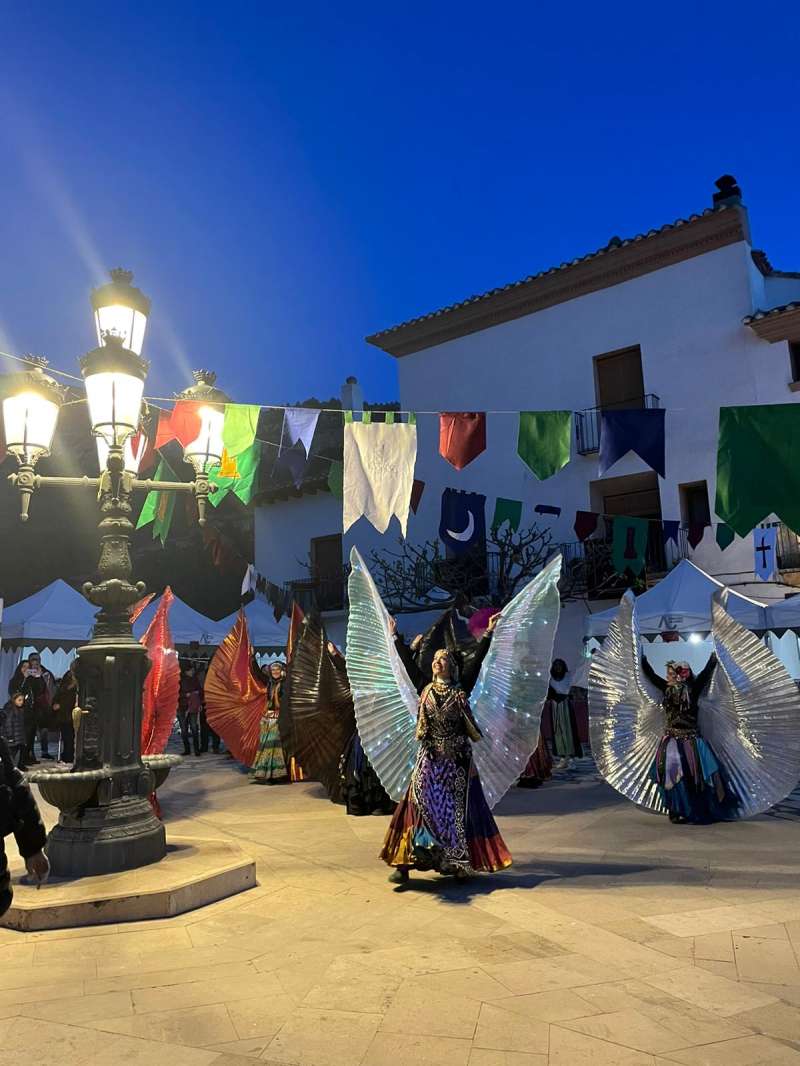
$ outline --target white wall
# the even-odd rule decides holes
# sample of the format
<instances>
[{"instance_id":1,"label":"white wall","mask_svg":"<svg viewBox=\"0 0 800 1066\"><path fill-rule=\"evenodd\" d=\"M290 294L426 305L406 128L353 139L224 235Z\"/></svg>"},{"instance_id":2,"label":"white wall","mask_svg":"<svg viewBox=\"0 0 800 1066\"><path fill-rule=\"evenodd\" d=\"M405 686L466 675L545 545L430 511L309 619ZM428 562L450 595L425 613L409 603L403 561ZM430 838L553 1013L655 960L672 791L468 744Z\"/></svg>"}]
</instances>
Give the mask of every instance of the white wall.
<instances>
[{"instance_id":1,"label":"white wall","mask_svg":"<svg viewBox=\"0 0 800 1066\"><path fill-rule=\"evenodd\" d=\"M765 277L765 303L756 309L766 310L800 300L800 278L782 277L773 277Z\"/></svg>"},{"instance_id":2,"label":"white wall","mask_svg":"<svg viewBox=\"0 0 800 1066\"><path fill-rule=\"evenodd\" d=\"M753 266L748 243L740 242L615 286L399 359L398 368L401 407L419 412L417 476L427 484L418 515L409 517L408 538L417 543L437 536L442 490L449 487L482 492L487 496L486 515L490 524L497 495L524 501L523 526L534 521L551 529L554 544L576 541L572 527L576 509L591 509L590 483L598 478L598 456L578 456L573 439L572 462L556 476L540 484L516 454L518 420L512 415L489 415L487 422L488 450L460 473L438 456L438 418L422 412L457 410L583 409L595 406L593 357L636 344L641 346L645 393L657 393L666 412L666 478L660 484L663 519L681 519L679 484L706 480L713 517L719 406L727 405L799 402L800 396L788 390L789 372L786 345L763 342L741 321L764 298L764 285ZM341 503L326 494L258 508L256 523L256 567L277 582L302 575L310 537L341 529ZM752 543L739 539L724 553L719 552L710 529L695 558L699 565L723 579L752 580ZM393 547L400 532L395 522L383 539L362 519L345 540L345 557L355 542L367 558L372 546ZM576 661L583 629L576 623L581 605L566 611L558 646L565 659ZM642 462L630 455L611 467L608 478L648 470ZM543 519L532 512L538 502L563 507L561 519Z\"/></svg>"}]
</instances>

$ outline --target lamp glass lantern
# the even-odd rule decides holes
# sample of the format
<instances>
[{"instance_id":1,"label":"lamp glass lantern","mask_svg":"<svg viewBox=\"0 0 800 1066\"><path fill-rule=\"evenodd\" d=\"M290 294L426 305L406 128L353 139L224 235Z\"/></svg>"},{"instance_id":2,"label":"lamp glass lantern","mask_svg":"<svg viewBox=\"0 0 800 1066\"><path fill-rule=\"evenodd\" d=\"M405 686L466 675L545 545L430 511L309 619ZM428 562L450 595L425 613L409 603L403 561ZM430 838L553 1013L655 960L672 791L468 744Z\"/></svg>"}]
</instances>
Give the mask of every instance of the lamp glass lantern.
<instances>
[{"instance_id":1,"label":"lamp glass lantern","mask_svg":"<svg viewBox=\"0 0 800 1066\"><path fill-rule=\"evenodd\" d=\"M61 390L55 381L43 371L46 360L32 360L28 370L9 376L8 385L2 407L7 452L14 454L20 464L34 465L39 458L50 454L61 402Z\"/></svg>"},{"instance_id":2,"label":"lamp glass lantern","mask_svg":"<svg viewBox=\"0 0 800 1066\"><path fill-rule=\"evenodd\" d=\"M118 268L111 271L111 282L94 290L91 295L97 333L98 345L102 345L104 337L108 332L121 338L123 346L137 355L141 355L151 302L140 290L132 285L133 273Z\"/></svg>"},{"instance_id":3,"label":"lamp glass lantern","mask_svg":"<svg viewBox=\"0 0 800 1066\"><path fill-rule=\"evenodd\" d=\"M91 298L98 333L99 347L86 355L81 361L93 434L98 437L98 453L101 469L105 468L109 450L123 447L138 430L144 385L148 364L140 355L151 301L131 283L133 276L128 270L111 270L111 283L92 291ZM134 453L132 448L126 457L125 468L133 472Z\"/></svg>"},{"instance_id":4,"label":"lamp glass lantern","mask_svg":"<svg viewBox=\"0 0 800 1066\"><path fill-rule=\"evenodd\" d=\"M220 463L224 449L223 440L224 410L220 407L215 405L205 405L197 409L201 424L200 431L196 439L185 446L184 451L184 458L191 463L197 474L208 473L212 467Z\"/></svg>"}]
</instances>

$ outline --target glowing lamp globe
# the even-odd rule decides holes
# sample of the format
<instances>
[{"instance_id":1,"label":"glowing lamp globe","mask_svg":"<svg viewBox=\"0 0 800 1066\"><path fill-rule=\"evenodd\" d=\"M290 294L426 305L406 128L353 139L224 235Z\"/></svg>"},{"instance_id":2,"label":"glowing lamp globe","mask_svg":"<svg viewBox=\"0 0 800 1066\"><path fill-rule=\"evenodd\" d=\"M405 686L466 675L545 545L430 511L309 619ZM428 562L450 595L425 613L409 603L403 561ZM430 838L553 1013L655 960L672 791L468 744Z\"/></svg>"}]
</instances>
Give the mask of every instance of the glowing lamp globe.
<instances>
[{"instance_id":1,"label":"glowing lamp globe","mask_svg":"<svg viewBox=\"0 0 800 1066\"><path fill-rule=\"evenodd\" d=\"M98 344L102 346L104 337L108 333L121 337L122 346L140 356L142 352L146 327L152 301L137 288L131 285L133 274L129 271L118 268L110 271L111 282L94 290L90 296L94 313Z\"/></svg>"},{"instance_id":2,"label":"glowing lamp globe","mask_svg":"<svg viewBox=\"0 0 800 1066\"><path fill-rule=\"evenodd\" d=\"M212 467L221 463L224 448L223 441L224 409L230 398L215 386L216 374L206 370L198 370L193 372L196 384L182 391L177 399L184 401L190 401L198 404L197 412L200 422L200 429L197 437L184 447L184 457L194 468L197 474L208 473Z\"/></svg>"},{"instance_id":3,"label":"glowing lamp globe","mask_svg":"<svg viewBox=\"0 0 800 1066\"><path fill-rule=\"evenodd\" d=\"M90 352L79 361L83 374L93 434L104 440L108 447L120 447L138 429L145 380L148 364L140 356L123 345L123 338L115 334L105 333L102 346Z\"/></svg>"},{"instance_id":4,"label":"glowing lamp globe","mask_svg":"<svg viewBox=\"0 0 800 1066\"><path fill-rule=\"evenodd\" d=\"M40 457L49 455L63 396L62 390L55 380L44 372L47 360L31 357L26 370L8 376L4 381L4 395L2 406L4 428L7 451L14 455L20 464L34 465Z\"/></svg>"}]
</instances>

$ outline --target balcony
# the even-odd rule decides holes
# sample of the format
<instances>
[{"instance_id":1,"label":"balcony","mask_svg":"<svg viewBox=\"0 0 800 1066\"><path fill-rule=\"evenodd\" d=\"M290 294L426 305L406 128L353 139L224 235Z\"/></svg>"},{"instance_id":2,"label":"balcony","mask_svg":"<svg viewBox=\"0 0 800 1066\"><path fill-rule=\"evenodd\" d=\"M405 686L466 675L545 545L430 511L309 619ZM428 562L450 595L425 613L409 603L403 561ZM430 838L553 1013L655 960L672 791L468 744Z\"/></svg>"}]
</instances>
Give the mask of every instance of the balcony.
<instances>
[{"instance_id":1,"label":"balcony","mask_svg":"<svg viewBox=\"0 0 800 1066\"><path fill-rule=\"evenodd\" d=\"M683 559L689 558L688 530L680 528L677 543L664 544L661 523L652 522L645 557L645 566L638 578L632 579L629 573L622 575L616 574L611 559L611 540L602 537L581 542L566 543L559 546L563 559L562 595L567 598L618 599L629 588L646 589L648 585L668 572Z\"/></svg>"},{"instance_id":2,"label":"balcony","mask_svg":"<svg viewBox=\"0 0 800 1066\"><path fill-rule=\"evenodd\" d=\"M294 599L304 612L315 610L322 612L343 610L347 605L347 580L350 567L342 569L341 574L313 576L288 582L288 587Z\"/></svg>"},{"instance_id":3,"label":"balcony","mask_svg":"<svg viewBox=\"0 0 800 1066\"><path fill-rule=\"evenodd\" d=\"M599 451L601 415L602 411L626 409L654 409L660 407L660 398L654 394L647 394L629 400L576 412L575 425L578 453L582 455L588 455Z\"/></svg>"}]
</instances>

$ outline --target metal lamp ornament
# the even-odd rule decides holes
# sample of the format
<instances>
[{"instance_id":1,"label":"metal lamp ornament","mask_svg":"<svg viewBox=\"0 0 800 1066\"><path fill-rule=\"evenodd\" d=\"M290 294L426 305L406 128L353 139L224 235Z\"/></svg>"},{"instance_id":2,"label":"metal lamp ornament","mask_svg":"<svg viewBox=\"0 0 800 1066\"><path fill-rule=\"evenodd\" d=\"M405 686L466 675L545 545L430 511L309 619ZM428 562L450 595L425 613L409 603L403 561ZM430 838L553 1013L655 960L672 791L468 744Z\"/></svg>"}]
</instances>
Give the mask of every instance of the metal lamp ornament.
<instances>
[{"instance_id":1,"label":"metal lamp ornament","mask_svg":"<svg viewBox=\"0 0 800 1066\"><path fill-rule=\"evenodd\" d=\"M27 521L32 492L43 486L94 488L98 498L101 551L98 566L99 582L84 584L84 596L99 608L91 640L79 649L75 669L79 684L79 720L75 764L71 770L41 769L29 774L46 800L60 809L59 821L49 835L46 849L54 875L71 877L104 874L154 863L166 855L166 832L147 799L181 758L169 755L141 756L142 686L149 667L146 650L133 636L129 610L146 592L143 582L133 583L130 544L133 531L132 500L134 490L193 493L197 502L199 523L203 526L209 490L206 461L216 446L216 419L202 421L207 433L198 448L186 448L185 454L197 473L194 482L157 482L137 479L138 464L130 444L138 430L148 363L141 355L151 300L131 285L132 275L124 270L111 271L112 282L91 293L99 345L80 360L92 426L98 445L100 477L49 477L34 472L38 460L49 455L64 392L45 371L46 361L32 357L24 371L6 377L3 415L8 451L15 455L19 469L9 477L21 493L21 520ZM208 399L219 404L218 390ZM199 462L197 452L202 447L205 461Z\"/></svg>"}]
</instances>

